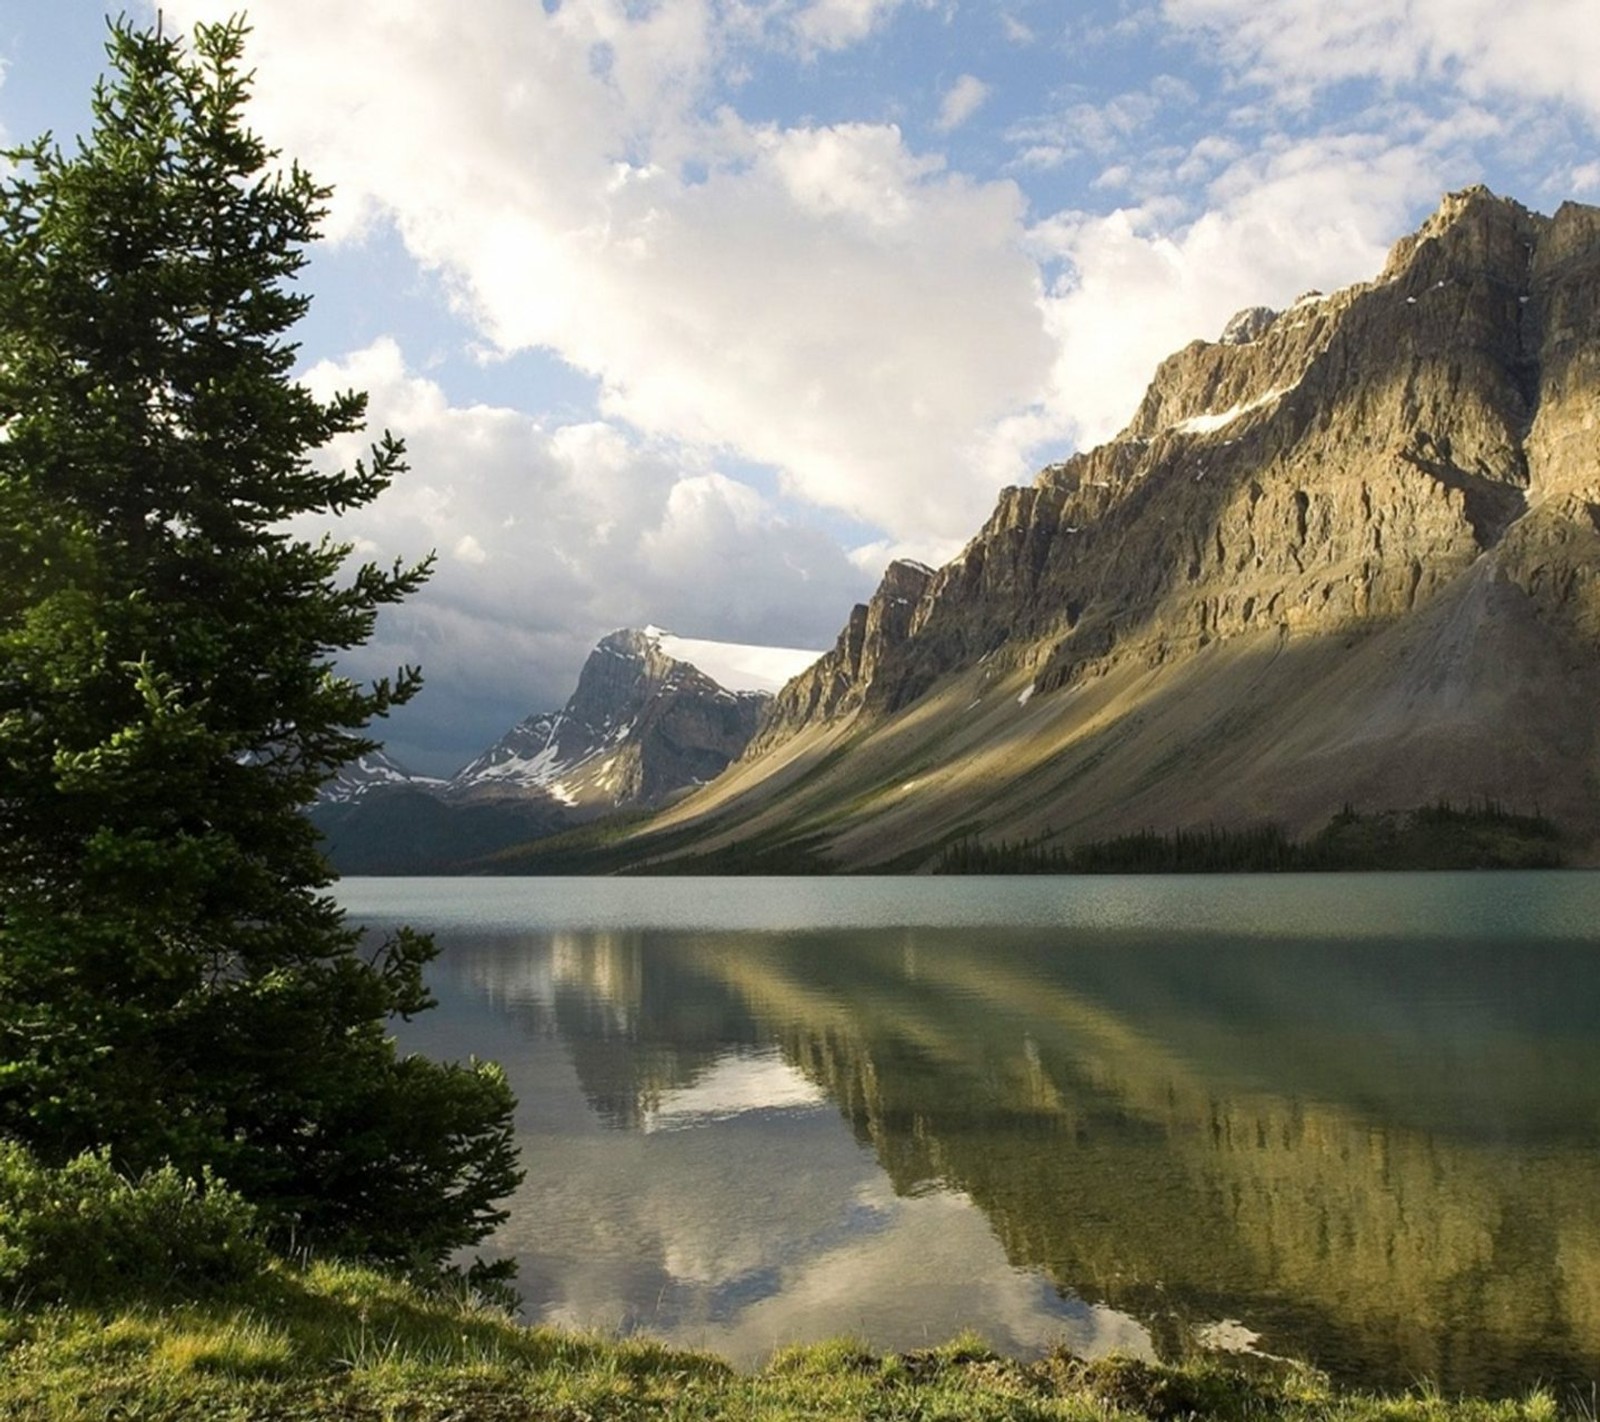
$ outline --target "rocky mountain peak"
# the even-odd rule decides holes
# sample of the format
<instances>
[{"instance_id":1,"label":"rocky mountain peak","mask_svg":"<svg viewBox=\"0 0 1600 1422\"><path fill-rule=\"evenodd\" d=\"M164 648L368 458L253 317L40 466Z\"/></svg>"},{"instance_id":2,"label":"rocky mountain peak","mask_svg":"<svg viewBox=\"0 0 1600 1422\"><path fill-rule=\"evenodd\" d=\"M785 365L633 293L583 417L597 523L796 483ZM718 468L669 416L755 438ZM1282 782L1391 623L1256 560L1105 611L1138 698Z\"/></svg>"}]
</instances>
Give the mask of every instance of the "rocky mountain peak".
<instances>
[{"instance_id":1,"label":"rocky mountain peak","mask_svg":"<svg viewBox=\"0 0 1600 1422\"><path fill-rule=\"evenodd\" d=\"M1220 343L1226 345L1246 345L1256 340L1268 329L1279 314L1275 309L1259 305L1245 308L1234 315L1225 326L1219 338Z\"/></svg>"},{"instance_id":2,"label":"rocky mountain peak","mask_svg":"<svg viewBox=\"0 0 1600 1422\"><path fill-rule=\"evenodd\" d=\"M1316 290L1305 293L1281 314L1266 307L1249 307L1230 320L1217 342L1195 341L1161 363L1132 421L1118 438L1127 441L1151 440L1168 433L1204 437L1228 427L1230 437L1240 433L1234 424L1248 415L1263 418L1301 383L1338 334L1349 336L1347 314L1361 307L1360 326L1369 326L1376 311L1398 300L1416 306L1426 295L1452 286L1460 292L1482 285L1516 297L1528 294L1533 258L1552 222L1480 186L1447 196L1419 230L1395 243L1383 273L1375 280L1326 296ZM1404 347L1415 347L1419 322L1404 320L1398 333ZM1499 324L1501 313L1480 311L1472 319Z\"/></svg>"},{"instance_id":3,"label":"rocky mountain peak","mask_svg":"<svg viewBox=\"0 0 1600 1422\"><path fill-rule=\"evenodd\" d=\"M625 628L614 631L599 640L581 670L575 690L562 715L569 724L581 725L603 737L614 728L633 720L648 701L670 682L690 685L707 696L715 696L721 689L696 668L665 655L653 630Z\"/></svg>"},{"instance_id":4,"label":"rocky mountain peak","mask_svg":"<svg viewBox=\"0 0 1600 1422\"><path fill-rule=\"evenodd\" d=\"M1428 264L1431 277L1444 274L1433 269L1435 264L1457 271L1494 270L1507 274L1526 267L1530 253L1550 221L1512 200L1499 197L1480 184L1444 196L1439 206L1414 233L1402 238L1393 246L1379 282L1402 279L1420 260Z\"/></svg>"},{"instance_id":5,"label":"rocky mountain peak","mask_svg":"<svg viewBox=\"0 0 1600 1422\"><path fill-rule=\"evenodd\" d=\"M728 690L693 664L671 656L661 645L670 635L652 627L618 629L601 638L583 665L574 692L560 712L530 717L451 779L448 794L462 800L540 792L575 810L611 809L619 805L652 804L677 791L712 778L746 747L768 698L763 693Z\"/></svg>"}]
</instances>

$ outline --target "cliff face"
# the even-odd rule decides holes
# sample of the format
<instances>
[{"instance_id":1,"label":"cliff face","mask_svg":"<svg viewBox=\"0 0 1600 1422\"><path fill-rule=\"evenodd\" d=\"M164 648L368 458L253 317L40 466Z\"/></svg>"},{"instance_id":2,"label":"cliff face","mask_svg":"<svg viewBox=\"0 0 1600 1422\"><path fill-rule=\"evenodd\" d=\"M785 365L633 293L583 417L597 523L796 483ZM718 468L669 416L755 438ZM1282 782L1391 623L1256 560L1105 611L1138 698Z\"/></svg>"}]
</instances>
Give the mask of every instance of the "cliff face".
<instances>
[{"instance_id":1,"label":"cliff face","mask_svg":"<svg viewBox=\"0 0 1600 1422\"><path fill-rule=\"evenodd\" d=\"M1570 207L1549 221L1477 189L1451 198L1418 234L1401 242L1378 281L1327 297L1312 294L1268 321L1258 311L1250 338L1192 344L1163 363L1132 422L1114 443L1045 470L1031 489L1007 490L989 523L958 560L938 574L907 644L865 701L888 712L907 704L941 674L1000 647L1036 667L1039 692L1061 687L1114 652L1159 660L1262 628L1287 636L1344 631L1405 616L1437 594L1556 489L1587 502L1596 477L1594 441L1580 438L1583 399L1594 400L1594 280L1600 248L1593 239L1594 210Z\"/></svg>"},{"instance_id":2,"label":"cliff face","mask_svg":"<svg viewBox=\"0 0 1600 1422\"><path fill-rule=\"evenodd\" d=\"M754 765L776 756L792 767L806 742L851 743L851 810L818 785L802 818L827 825L831 850L848 863L869 862L893 834L931 845L956 829L1082 837L1123 828L1278 818L1296 830L1352 801L1377 807L1488 795L1558 809L1585 835L1600 829L1595 734L1582 703L1600 664L1600 210L1569 204L1549 219L1477 188L1451 196L1372 281L1328 296L1310 293L1283 312L1243 311L1217 342L1196 341L1163 362L1132 421L1114 441L1043 470L1031 487L1004 490L993 515L959 558L935 573L895 564L872 602L854 612L833 653L780 694L738 777L695 807L714 836L737 839L739 819L780 832L787 813L768 800ZM905 769L915 767L920 815L906 811Z\"/></svg>"},{"instance_id":3,"label":"cliff face","mask_svg":"<svg viewBox=\"0 0 1600 1422\"><path fill-rule=\"evenodd\" d=\"M857 713L889 664L909 640L923 601L935 579L933 570L920 563L900 559L891 563L869 603L855 605L833 648L787 684L774 699L745 755L752 758L779 744L814 722L828 722Z\"/></svg>"},{"instance_id":4,"label":"cliff face","mask_svg":"<svg viewBox=\"0 0 1600 1422\"><path fill-rule=\"evenodd\" d=\"M629 726L621 745L585 771L580 780L617 804L653 804L686 787L713 779L740 754L753 735L769 698L760 694L727 690L694 666L666 655L645 633L615 634L627 641L626 655L590 660L569 708L580 711L591 696L600 726L613 736L618 725Z\"/></svg>"}]
</instances>

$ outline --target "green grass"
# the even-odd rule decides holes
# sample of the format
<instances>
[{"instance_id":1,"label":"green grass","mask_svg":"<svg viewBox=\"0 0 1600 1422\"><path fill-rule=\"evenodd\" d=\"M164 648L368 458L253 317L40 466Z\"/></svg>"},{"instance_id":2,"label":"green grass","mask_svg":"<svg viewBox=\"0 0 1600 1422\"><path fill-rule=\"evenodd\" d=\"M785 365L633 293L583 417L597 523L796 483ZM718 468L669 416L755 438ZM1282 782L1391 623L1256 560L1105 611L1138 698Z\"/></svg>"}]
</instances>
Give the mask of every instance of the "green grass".
<instances>
[{"instance_id":1,"label":"green grass","mask_svg":"<svg viewBox=\"0 0 1600 1422\"><path fill-rule=\"evenodd\" d=\"M163 1307L0 1309L0 1418L90 1422L199 1418L228 1422L296 1422L323 1419L356 1422L508 1422L512 1419L662 1418L690 1422L734 1422L738 1419L1074 1419L1078 1422L1184 1418L1237 1422L1551 1422L1564 1414L1558 1398L1540 1391L1507 1403L1448 1399L1426 1389L1391 1398L1333 1393L1318 1375L1294 1366L1264 1364L1250 1371L1205 1361L1172 1369L1120 1357L1085 1363L1062 1352L1029 1363L999 1357L969 1338L934 1349L880 1358L849 1340L785 1350L755 1374L740 1374L716 1358L639 1341L621 1341L519 1326L502 1314L426 1293L375 1272L325 1263L300 1270L276 1263L237 1296ZM1594 1422L1576 1400L1565 1415Z\"/></svg>"}]
</instances>

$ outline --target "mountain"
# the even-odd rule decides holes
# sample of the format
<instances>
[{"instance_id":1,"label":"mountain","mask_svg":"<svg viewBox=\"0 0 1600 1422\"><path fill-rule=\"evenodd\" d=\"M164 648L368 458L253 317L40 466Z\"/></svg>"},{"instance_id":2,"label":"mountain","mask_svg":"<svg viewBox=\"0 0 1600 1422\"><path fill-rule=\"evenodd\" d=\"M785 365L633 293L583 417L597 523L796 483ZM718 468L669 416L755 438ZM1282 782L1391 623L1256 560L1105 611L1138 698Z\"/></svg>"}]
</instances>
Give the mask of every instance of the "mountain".
<instances>
[{"instance_id":1,"label":"mountain","mask_svg":"<svg viewBox=\"0 0 1600 1422\"><path fill-rule=\"evenodd\" d=\"M753 735L770 694L761 690L732 690L666 649L679 640L655 628L617 630L601 640L584 664L574 693L560 713L531 716L451 778L446 793L455 800L540 792L573 809L589 811L653 805L688 787L710 781L741 753Z\"/></svg>"},{"instance_id":2,"label":"mountain","mask_svg":"<svg viewBox=\"0 0 1600 1422\"><path fill-rule=\"evenodd\" d=\"M1570 203L1548 218L1477 188L1451 195L1370 283L1236 316L1216 342L1195 341L1162 363L1129 426L1111 442L1043 469L1031 486L1004 489L993 515L957 559L937 570L896 562L869 603L853 611L834 648L780 691L744 756L711 786L669 809L628 842L636 860L870 868L928 868L956 841L1023 839L1063 846L1147 829L1274 824L1302 837L1339 814L1487 800L1551 817L1565 833L1570 859L1594 861L1600 824L1600 428L1600 209Z\"/></svg>"},{"instance_id":3,"label":"mountain","mask_svg":"<svg viewBox=\"0 0 1600 1422\"><path fill-rule=\"evenodd\" d=\"M345 804L358 801L374 789L392 790L398 788L440 790L447 784L443 779L418 775L406 769L381 749L360 757L341 768L337 775L322 786L319 796L320 801L327 804Z\"/></svg>"},{"instance_id":4,"label":"mountain","mask_svg":"<svg viewBox=\"0 0 1600 1422\"><path fill-rule=\"evenodd\" d=\"M330 782L312 816L327 838L330 858L343 873L442 873L521 841L549 836L601 815L660 805L685 790L711 780L745 749L775 688L817 653L691 640L652 627L618 630L601 639L584 664L575 691L560 712L531 715L446 781L413 776L381 753L360 759ZM712 678L696 661L714 668L732 687Z\"/></svg>"}]
</instances>

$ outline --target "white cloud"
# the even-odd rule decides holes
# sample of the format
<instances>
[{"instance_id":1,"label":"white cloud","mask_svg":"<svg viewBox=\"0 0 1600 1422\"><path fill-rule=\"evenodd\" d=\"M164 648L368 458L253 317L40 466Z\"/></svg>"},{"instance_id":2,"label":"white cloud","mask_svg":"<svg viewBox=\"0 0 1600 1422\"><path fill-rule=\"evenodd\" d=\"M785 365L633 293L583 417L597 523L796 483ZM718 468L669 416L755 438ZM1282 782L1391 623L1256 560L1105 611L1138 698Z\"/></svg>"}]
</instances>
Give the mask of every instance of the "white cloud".
<instances>
[{"instance_id":1,"label":"white cloud","mask_svg":"<svg viewBox=\"0 0 1600 1422\"><path fill-rule=\"evenodd\" d=\"M897 128L879 125L855 124L822 128L781 130L770 128L750 134L761 157L769 161L793 205L809 218L837 219L868 230L906 229L913 219L913 206L920 184L936 177L943 165L939 158L918 158L906 151Z\"/></svg>"},{"instance_id":2,"label":"white cloud","mask_svg":"<svg viewBox=\"0 0 1600 1422\"><path fill-rule=\"evenodd\" d=\"M1572 191L1579 196L1590 196L1600 193L1600 160L1579 165L1571 171L1569 185Z\"/></svg>"},{"instance_id":3,"label":"white cloud","mask_svg":"<svg viewBox=\"0 0 1600 1422\"><path fill-rule=\"evenodd\" d=\"M1341 80L1370 78L1394 85L1417 81L1443 82L1470 96L1509 95L1517 99L1542 98L1575 104L1600 118L1600 29L1592 0L1534 0L1514 5L1501 0L1278 0L1267 6L1255 0L1164 0L1166 18L1181 26L1204 28L1230 58L1249 67L1253 77L1298 96Z\"/></svg>"},{"instance_id":4,"label":"white cloud","mask_svg":"<svg viewBox=\"0 0 1600 1422\"><path fill-rule=\"evenodd\" d=\"M942 132L950 132L963 125L976 114L990 95L990 86L972 74L962 74L944 93L935 127Z\"/></svg>"},{"instance_id":5,"label":"white cloud","mask_svg":"<svg viewBox=\"0 0 1600 1422\"><path fill-rule=\"evenodd\" d=\"M464 534L457 540L452 553L457 559L475 566L481 566L489 560L489 556L475 537L470 534Z\"/></svg>"},{"instance_id":6,"label":"white cloud","mask_svg":"<svg viewBox=\"0 0 1600 1422\"><path fill-rule=\"evenodd\" d=\"M1244 156L1245 150L1236 140L1212 133L1198 140L1183 157L1173 175L1182 184L1209 178L1218 168L1235 162Z\"/></svg>"},{"instance_id":7,"label":"white cloud","mask_svg":"<svg viewBox=\"0 0 1600 1422\"><path fill-rule=\"evenodd\" d=\"M390 428L405 438L410 468L377 501L338 520L333 531L375 561L414 560L434 548L446 551L429 583L414 598L382 615L374 644L347 662L352 675L382 675L401 662L421 662L429 683L422 698L396 722L401 759L413 742L428 742L465 761L528 712L561 705L595 639L616 627L654 622L689 636L780 646L829 646L850 605L868 592L878 569L862 570L825 533L789 518L747 483L598 421L551 428L511 409L451 406L437 385L407 369L399 347L387 340L309 371L305 382L322 396L351 387L369 392L369 429ZM327 459L347 464L365 449L363 439L349 435L329 448Z\"/></svg>"},{"instance_id":8,"label":"white cloud","mask_svg":"<svg viewBox=\"0 0 1600 1422\"><path fill-rule=\"evenodd\" d=\"M1001 16L1002 31L1008 41L1018 46L1030 46L1037 42L1037 37L1032 29L1014 14L1006 13Z\"/></svg>"},{"instance_id":9,"label":"white cloud","mask_svg":"<svg viewBox=\"0 0 1600 1422\"><path fill-rule=\"evenodd\" d=\"M707 113L735 37L707 0L642 10L617 0L569 0L554 11L509 0L484 0L468 26L435 7L361 1L281 0L255 14L256 122L338 191L339 232L387 214L419 260L445 275L462 309L501 350L550 349L600 382L604 414L650 435L729 452L780 469L790 494L880 525L892 538L960 538L988 512L996 482L1028 471L994 426L1036 405L1051 364L1036 267L1023 251L1025 198L1011 181L975 182L912 150L893 124L753 124L726 106ZM894 6L884 0L820 0L806 7L738 8L745 29L801 31L819 45L844 44L882 22ZM233 0L172 0L182 22L221 14Z\"/></svg>"},{"instance_id":10,"label":"white cloud","mask_svg":"<svg viewBox=\"0 0 1600 1422\"><path fill-rule=\"evenodd\" d=\"M809 45L824 49L839 49L862 40L903 4L905 0L813 0L801 8L791 21L794 31Z\"/></svg>"}]
</instances>

